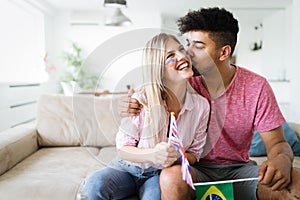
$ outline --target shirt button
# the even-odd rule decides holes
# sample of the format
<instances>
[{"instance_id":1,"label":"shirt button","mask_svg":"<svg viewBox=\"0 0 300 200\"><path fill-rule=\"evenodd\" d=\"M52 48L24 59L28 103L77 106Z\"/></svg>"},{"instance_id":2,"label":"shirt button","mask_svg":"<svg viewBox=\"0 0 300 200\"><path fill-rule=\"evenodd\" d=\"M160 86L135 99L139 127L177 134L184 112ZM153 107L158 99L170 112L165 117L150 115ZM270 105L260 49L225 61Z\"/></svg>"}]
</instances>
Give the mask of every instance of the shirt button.
<instances>
[{"instance_id":1,"label":"shirt button","mask_svg":"<svg viewBox=\"0 0 300 200\"><path fill-rule=\"evenodd\" d=\"M214 111L211 111L211 114L214 114Z\"/></svg>"},{"instance_id":2,"label":"shirt button","mask_svg":"<svg viewBox=\"0 0 300 200\"><path fill-rule=\"evenodd\" d=\"M212 99L211 103L215 103L214 99L213 101Z\"/></svg>"}]
</instances>

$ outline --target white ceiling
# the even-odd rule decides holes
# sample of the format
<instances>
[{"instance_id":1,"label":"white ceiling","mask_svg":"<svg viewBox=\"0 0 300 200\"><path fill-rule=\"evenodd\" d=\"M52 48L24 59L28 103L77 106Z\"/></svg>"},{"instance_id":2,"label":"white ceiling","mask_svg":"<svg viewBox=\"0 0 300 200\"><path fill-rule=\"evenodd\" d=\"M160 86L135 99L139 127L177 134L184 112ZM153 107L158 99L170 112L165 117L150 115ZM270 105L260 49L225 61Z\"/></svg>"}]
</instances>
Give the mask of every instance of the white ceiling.
<instances>
[{"instance_id":1,"label":"white ceiling","mask_svg":"<svg viewBox=\"0 0 300 200\"><path fill-rule=\"evenodd\" d=\"M201 7L205 7L218 6L230 8L235 9L252 9L256 8L263 9L274 9L283 8L292 3L292 0L236 0L127 0L128 9L133 10L141 10L145 9L149 11L154 10L158 10L163 13L167 13L175 15L180 14L191 9L197 9ZM84 11L93 10L99 10L103 9L103 4L104 0L43 0L55 9L64 10L80 10Z\"/></svg>"},{"instance_id":2,"label":"white ceiling","mask_svg":"<svg viewBox=\"0 0 300 200\"><path fill-rule=\"evenodd\" d=\"M249 1L241 0L127 0L128 9L139 10L143 9L152 10L159 10L164 13L172 13L174 14L191 9L196 9L202 7L214 6L218 6L230 8L242 8L244 9L263 8L267 9L282 8L292 3L292 0L247 0ZM43 0L55 9L66 10L85 10L83 11L92 10L99 10L103 9L103 4L104 0Z\"/></svg>"},{"instance_id":3,"label":"white ceiling","mask_svg":"<svg viewBox=\"0 0 300 200\"><path fill-rule=\"evenodd\" d=\"M283 9L287 6L291 4L293 0L226 0L127 0L127 8L124 8L125 13L135 12L136 13L146 11L148 13L152 11L155 12L159 11L162 16L175 17L179 17L184 15L188 11L192 9L198 9L202 7L212 7L216 6L220 7L224 7L232 11L240 18L246 18L255 20L261 18L266 15L279 9ZM48 4L54 11L63 11L67 10L76 11L104 11L106 8L103 7L104 0L43 0L43 4L44 3Z\"/></svg>"}]
</instances>

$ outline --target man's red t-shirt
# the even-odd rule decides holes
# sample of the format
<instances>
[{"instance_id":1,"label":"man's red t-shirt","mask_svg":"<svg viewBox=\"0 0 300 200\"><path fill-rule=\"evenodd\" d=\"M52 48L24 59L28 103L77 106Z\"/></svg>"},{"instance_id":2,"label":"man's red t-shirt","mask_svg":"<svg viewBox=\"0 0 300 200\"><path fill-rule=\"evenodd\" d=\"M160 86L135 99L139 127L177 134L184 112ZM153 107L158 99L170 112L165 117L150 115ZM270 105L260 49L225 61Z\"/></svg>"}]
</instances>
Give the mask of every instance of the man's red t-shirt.
<instances>
[{"instance_id":1,"label":"man's red t-shirt","mask_svg":"<svg viewBox=\"0 0 300 200\"><path fill-rule=\"evenodd\" d=\"M211 99L208 92L203 85L201 76L194 77L190 79L190 83L197 92L205 97L209 100L211 107L210 114L210 118L208 130L208 139L202 157L201 162L219 164L230 164L250 161L249 155L249 151L253 135L254 128L261 132L269 131L278 127L285 122L275 98L273 91L265 78L244 68L236 66L236 72L234 77L230 84L222 95L214 99Z\"/></svg>"}]
</instances>

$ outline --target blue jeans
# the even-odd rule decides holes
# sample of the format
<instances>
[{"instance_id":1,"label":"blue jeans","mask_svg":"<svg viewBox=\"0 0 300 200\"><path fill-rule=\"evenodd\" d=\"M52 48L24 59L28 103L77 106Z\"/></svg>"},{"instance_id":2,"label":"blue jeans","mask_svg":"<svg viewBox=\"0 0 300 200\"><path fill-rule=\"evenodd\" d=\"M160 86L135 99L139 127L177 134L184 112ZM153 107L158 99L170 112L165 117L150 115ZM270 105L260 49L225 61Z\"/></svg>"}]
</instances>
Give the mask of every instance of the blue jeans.
<instances>
[{"instance_id":1,"label":"blue jeans","mask_svg":"<svg viewBox=\"0 0 300 200\"><path fill-rule=\"evenodd\" d=\"M160 175L161 170L156 169L150 170L145 171L139 167L132 165L127 163L122 160L118 160L117 163L110 167L105 168L97 171L90 175L85 181L82 191L82 193L87 195L89 200L102 200L123 199L131 196L136 194L141 200L159 200L160 198L159 173Z\"/></svg>"}]
</instances>

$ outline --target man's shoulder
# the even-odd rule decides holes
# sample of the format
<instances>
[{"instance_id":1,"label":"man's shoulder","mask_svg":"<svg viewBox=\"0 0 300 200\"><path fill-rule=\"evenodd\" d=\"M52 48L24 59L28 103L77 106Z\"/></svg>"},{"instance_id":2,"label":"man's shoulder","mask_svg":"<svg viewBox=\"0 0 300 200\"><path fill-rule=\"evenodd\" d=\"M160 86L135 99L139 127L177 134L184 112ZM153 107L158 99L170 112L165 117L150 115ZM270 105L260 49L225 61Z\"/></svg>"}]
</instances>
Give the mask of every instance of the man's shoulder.
<instances>
[{"instance_id":1,"label":"man's shoulder","mask_svg":"<svg viewBox=\"0 0 300 200\"><path fill-rule=\"evenodd\" d=\"M264 85L267 83L267 79L261 75L257 73L243 67L237 67L237 76L236 78L239 83L244 82L246 86L247 85L253 87L255 86Z\"/></svg>"},{"instance_id":2,"label":"man's shoulder","mask_svg":"<svg viewBox=\"0 0 300 200\"><path fill-rule=\"evenodd\" d=\"M266 78L259 74L255 72L250 70L251 69L244 68L246 67L237 66L238 75L242 77L245 77L251 79L255 78L256 79L266 80Z\"/></svg>"}]
</instances>

